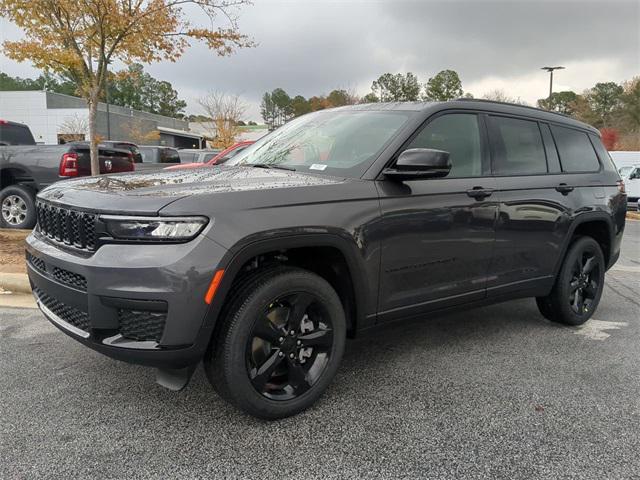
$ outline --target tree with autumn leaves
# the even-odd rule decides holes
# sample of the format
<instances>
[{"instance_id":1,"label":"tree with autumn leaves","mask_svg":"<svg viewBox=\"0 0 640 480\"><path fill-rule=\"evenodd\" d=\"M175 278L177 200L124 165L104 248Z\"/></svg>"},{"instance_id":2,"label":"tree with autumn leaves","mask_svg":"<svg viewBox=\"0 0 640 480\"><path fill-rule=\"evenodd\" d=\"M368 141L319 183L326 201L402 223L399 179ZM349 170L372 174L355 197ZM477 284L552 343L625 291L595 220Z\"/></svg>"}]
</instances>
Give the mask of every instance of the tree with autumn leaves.
<instances>
[{"instance_id":1,"label":"tree with autumn leaves","mask_svg":"<svg viewBox=\"0 0 640 480\"><path fill-rule=\"evenodd\" d=\"M24 38L16 41L4 41L3 51L8 57L18 61L31 61L37 69L61 74L78 84L78 93L87 101L89 109L89 129L91 149L91 173L99 174L96 122L98 104L105 88L109 65L113 62L128 64L139 62L146 64L163 60L176 61L194 41L202 41L216 54L223 56L232 54L237 48L250 47L254 43L240 32L236 22L236 10L250 1L248 0L0 0L0 13L24 31ZM201 12L202 26L191 23L185 12L186 7L198 7ZM224 18L226 26L215 26Z\"/></svg>"},{"instance_id":2,"label":"tree with autumn leaves","mask_svg":"<svg viewBox=\"0 0 640 480\"><path fill-rule=\"evenodd\" d=\"M600 82L580 94L570 91L554 92L550 97L538 100L538 107L566 114L600 129L604 143L609 150L619 149L628 150L640 150L640 77L635 77L630 80L621 84L613 82Z\"/></svg>"}]
</instances>

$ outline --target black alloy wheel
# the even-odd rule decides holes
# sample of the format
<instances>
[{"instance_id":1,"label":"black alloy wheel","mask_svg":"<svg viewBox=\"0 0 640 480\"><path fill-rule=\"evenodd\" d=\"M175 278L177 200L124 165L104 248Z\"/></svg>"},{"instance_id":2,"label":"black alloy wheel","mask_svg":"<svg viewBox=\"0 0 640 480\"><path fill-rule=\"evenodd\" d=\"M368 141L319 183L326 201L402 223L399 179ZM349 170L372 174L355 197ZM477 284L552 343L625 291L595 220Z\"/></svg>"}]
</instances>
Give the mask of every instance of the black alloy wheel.
<instances>
[{"instance_id":1,"label":"black alloy wheel","mask_svg":"<svg viewBox=\"0 0 640 480\"><path fill-rule=\"evenodd\" d=\"M569 302L573 311L578 315L583 315L589 312L593 307L600 288L600 266L594 252L588 251L582 251L578 256L573 266L569 292Z\"/></svg>"},{"instance_id":2,"label":"black alloy wheel","mask_svg":"<svg viewBox=\"0 0 640 480\"><path fill-rule=\"evenodd\" d=\"M536 298L538 307L542 315L550 320L571 325L580 325L586 322L594 313L599 303L604 287L605 262L601 247L593 238L584 236L576 239L570 246L566 254L552 290L548 296Z\"/></svg>"},{"instance_id":3,"label":"black alloy wheel","mask_svg":"<svg viewBox=\"0 0 640 480\"><path fill-rule=\"evenodd\" d=\"M247 345L247 370L254 388L265 397L275 400L289 400L305 393L315 384L326 368L332 355L333 331L331 320L321 302L315 295L305 292L296 292L274 301L257 321Z\"/></svg>"},{"instance_id":4,"label":"black alloy wheel","mask_svg":"<svg viewBox=\"0 0 640 480\"><path fill-rule=\"evenodd\" d=\"M311 406L324 392L337 372L346 343L346 320L343 305L337 293L325 279L312 272L295 267L275 266L251 274L234 284L218 320L219 324L204 359L205 370L211 384L221 396L249 414L271 420L294 415Z\"/></svg>"}]
</instances>

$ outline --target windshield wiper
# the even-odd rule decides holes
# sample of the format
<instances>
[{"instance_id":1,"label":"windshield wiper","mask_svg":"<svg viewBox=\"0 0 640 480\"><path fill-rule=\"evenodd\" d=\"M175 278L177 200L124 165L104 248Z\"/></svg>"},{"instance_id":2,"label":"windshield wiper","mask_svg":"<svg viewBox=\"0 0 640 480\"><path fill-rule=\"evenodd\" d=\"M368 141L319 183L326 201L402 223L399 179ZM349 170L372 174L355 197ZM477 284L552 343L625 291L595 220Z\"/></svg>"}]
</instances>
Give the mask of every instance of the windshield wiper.
<instances>
[{"instance_id":1,"label":"windshield wiper","mask_svg":"<svg viewBox=\"0 0 640 480\"><path fill-rule=\"evenodd\" d=\"M270 169L277 169L291 171L296 171L296 169L292 167L275 164L257 163L253 164L246 164L246 165L257 168Z\"/></svg>"}]
</instances>

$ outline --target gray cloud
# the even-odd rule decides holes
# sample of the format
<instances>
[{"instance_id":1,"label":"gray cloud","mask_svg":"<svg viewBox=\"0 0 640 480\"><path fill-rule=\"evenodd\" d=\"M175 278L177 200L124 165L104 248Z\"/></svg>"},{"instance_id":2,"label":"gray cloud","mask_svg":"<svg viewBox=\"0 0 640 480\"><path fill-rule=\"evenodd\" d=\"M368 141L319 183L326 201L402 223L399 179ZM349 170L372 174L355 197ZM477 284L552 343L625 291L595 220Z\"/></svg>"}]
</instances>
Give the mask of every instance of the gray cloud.
<instances>
[{"instance_id":1,"label":"gray cloud","mask_svg":"<svg viewBox=\"0 0 640 480\"><path fill-rule=\"evenodd\" d=\"M312 95L326 93L335 88L354 88L365 94L371 82L382 72L414 71L423 81L441 69L452 68L459 72L464 84L470 84L490 75L510 77L540 74L539 67L552 63L612 60L622 65L620 72L610 72L628 78L640 72L640 3L636 1L400 1L378 2L322 2L306 1L290 2L260 1L243 11L240 22L242 29L253 36L259 44L258 48L242 51L230 58L215 58L201 46L191 49L177 65L164 64L152 67L154 73L193 93L215 88L240 93L253 104L252 115L257 115L257 105L262 92L283 86L290 94Z\"/></svg>"},{"instance_id":2,"label":"gray cloud","mask_svg":"<svg viewBox=\"0 0 640 480\"><path fill-rule=\"evenodd\" d=\"M197 110L195 99L211 89L240 93L251 105L249 116L259 120L258 105L263 92L280 86L292 94L312 95L326 93L335 88L353 88L364 94L377 76L384 72L413 71L423 82L440 70L451 67L459 72L464 86L493 85L487 78L502 78L500 85L519 87L518 94L533 99L544 94L545 74L538 69L547 64L583 65L562 72L558 79L578 91L604 78L619 81L640 74L640 2L635 0L569 1L526 0L520 1L410 1L398 0L376 1L278 1L256 0L256 4L240 11L240 28L258 42L258 48L243 50L229 58L216 57L202 45L195 45L177 62L150 65L149 70L154 76L171 81L193 110ZM591 71L589 65L610 66L611 71ZM530 78L538 79L539 83L527 83Z\"/></svg>"}]
</instances>

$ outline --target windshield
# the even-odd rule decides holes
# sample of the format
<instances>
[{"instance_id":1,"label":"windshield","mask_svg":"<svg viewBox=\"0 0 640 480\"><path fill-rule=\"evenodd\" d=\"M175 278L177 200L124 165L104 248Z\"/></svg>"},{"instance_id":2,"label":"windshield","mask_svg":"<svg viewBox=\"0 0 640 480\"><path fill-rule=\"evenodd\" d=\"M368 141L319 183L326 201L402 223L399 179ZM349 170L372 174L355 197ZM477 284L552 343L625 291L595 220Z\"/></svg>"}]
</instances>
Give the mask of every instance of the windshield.
<instances>
[{"instance_id":1,"label":"windshield","mask_svg":"<svg viewBox=\"0 0 640 480\"><path fill-rule=\"evenodd\" d=\"M227 165L267 165L338 176L359 178L371 164L385 145L391 140L412 114L404 111L321 111L312 113L291 121L249 147L228 161Z\"/></svg>"},{"instance_id":2,"label":"windshield","mask_svg":"<svg viewBox=\"0 0 640 480\"><path fill-rule=\"evenodd\" d=\"M634 167L623 167L619 169L619 174L623 177L628 176L626 175L630 174Z\"/></svg>"}]
</instances>

